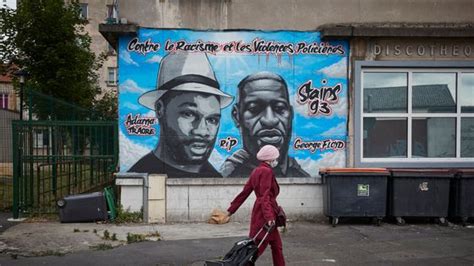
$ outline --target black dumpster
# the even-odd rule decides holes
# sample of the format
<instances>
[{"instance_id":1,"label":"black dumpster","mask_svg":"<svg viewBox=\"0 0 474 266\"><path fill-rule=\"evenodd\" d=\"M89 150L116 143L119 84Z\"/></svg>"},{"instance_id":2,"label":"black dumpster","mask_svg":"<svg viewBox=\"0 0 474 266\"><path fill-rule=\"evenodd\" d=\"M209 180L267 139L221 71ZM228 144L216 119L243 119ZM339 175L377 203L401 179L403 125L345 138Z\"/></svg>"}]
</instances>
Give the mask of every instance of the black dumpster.
<instances>
[{"instance_id":1,"label":"black dumpster","mask_svg":"<svg viewBox=\"0 0 474 266\"><path fill-rule=\"evenodd\" d=\"M379 226L386 213L387 185L389 173L386 169L382 168L327 168L320 170L323 182L324 213L330 220L333 226L337 224L340 217L372 217Z\"/></svg>"},{"instance_id":2,"label":"black dumpster","mask_svg":"<svg viewBox=\"0 0 474 266\"><path fill-rule=\"evenodd\" d=\"M87 222L100 221L107 220L108 216L106 201L105 197L103 192L96 192L92 193L73 195L67 196L57 202L59 208L60 222Z\"/></svg>"},{"instance_id":3,"label":"black dumpster","mask_svg":"<svg viewBox=\"0 0 474 266\"><path fill-rule=\"evenodd\" d=\"M406 224L404 218L409 217L414 217L437 218L439 223L443 225L447 225L446 218L448 214L450 182L454 174L446 169L391 169L391 176L389 184L389 215L395 217L398 225Z\"/></svg>"},{"instance_id":4,"label":"black dumpster","mask_svg":"<svg viewBox=\"0 0 474 266\"><path fill-rule=\"evenodd\" d=\"M474 217L474 169L461 169L457 171L456 176L452 183L450 211L450 216L454 218L461 219L463 225L467 224L469 218Z\"/></svg>"}]
</instances>

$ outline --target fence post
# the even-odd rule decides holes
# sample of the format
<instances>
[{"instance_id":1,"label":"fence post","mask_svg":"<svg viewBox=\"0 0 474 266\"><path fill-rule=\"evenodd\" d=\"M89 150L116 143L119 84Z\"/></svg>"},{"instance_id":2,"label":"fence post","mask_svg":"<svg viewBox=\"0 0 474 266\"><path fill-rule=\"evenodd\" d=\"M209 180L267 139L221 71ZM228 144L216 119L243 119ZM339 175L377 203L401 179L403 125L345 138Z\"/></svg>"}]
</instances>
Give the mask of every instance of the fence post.
<instances>
[{"instance_id":1,"label":"fence post","mask_svg":"<svg viewBox=\"0 0 474 266\"><path fill-rule=\"evenodd\" d=\"M19 216L19 194L20 192L19 179L21 171L21 147L18 143L18 125L16 121L12 121L12 127L13 145L14 149L13 150L13 167L14 165L13 173L13 218L18 220Z\"/></svg>"},{"instance_id":2,"label":"fence post","mask_svg":"<svg viewBox=\"0 0 474 266\"><path fill-rule=\"evenodd\" d=\"M59 150L57 146L58 146L57 133L58 135L59 126L57 126L56 129L52 135L52 190L54 197L55 200L57 200L57 158L58 152Z\"/></svg>"}]
</instances>

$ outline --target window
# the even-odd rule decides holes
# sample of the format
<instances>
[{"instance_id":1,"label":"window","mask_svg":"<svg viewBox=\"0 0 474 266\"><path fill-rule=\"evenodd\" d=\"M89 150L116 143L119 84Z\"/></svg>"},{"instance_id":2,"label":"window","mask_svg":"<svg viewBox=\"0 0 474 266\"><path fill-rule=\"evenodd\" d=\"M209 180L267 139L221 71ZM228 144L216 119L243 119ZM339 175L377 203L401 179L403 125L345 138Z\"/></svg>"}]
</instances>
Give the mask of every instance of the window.
<instances>
[{"instance_id":1,"label":"window","mask_svg":"<svg viewBox=\"0 0 474 266\"><path fill-rule=\"evenodd\" d=\"M42 129L35 129L33 133L33 146L36 148L43 148L49 146L52 135L50 130L46 128Z\"/></svg>"},{"instance_id":2,"label":"window","mask_svg":"<svg viewBox=\"0 0 474 266\"><path fill-rule=\"evenodd\" d=\"M0 107L1 107L0 109L8 109L8 94L0 94Z\"/></svg>"},{"instance_id":3,"label":"window","mask_svg":"<svg viewBox=\"0 0 474 266\"><path fill-rule=\"evenodd\" d=\"M107 84L110 86L115 86L117 84L117 80L116 69L115 67L108 67L108 75Z\"/></svg>"},{"instance_id":4,"label":"window","mask_svg":"<svg viewBox=\"0 0 474 266\"><path fill-rule=\"evenodd\" d=\"M81 3L79 4L80 6L80 17L83 19L88 19L88 4L86 3Z\"/></svg>"},{"instance_id":5,"label":"window","mask_svg":"<svg viewBox=\"0 0 474 266\"><path fill-rule=\"evenodd\" d=\"M112 23L110 24L117 23L117 12L115 6L116 5L107 5L107 20L106 18L107 23Z\"/></svg>"},{"instance_id":6,"label":"window","mask_svg":"<svg viewBox=\"0 0 474 266\"><path fill-rule=\"evenodd\" d=\"M355 118L355 159L357 166L408 167L454 167L471 166L474 161L474 64L467 62L460 63L452 62L357 62Z\"/></svg>"}]
</instances>

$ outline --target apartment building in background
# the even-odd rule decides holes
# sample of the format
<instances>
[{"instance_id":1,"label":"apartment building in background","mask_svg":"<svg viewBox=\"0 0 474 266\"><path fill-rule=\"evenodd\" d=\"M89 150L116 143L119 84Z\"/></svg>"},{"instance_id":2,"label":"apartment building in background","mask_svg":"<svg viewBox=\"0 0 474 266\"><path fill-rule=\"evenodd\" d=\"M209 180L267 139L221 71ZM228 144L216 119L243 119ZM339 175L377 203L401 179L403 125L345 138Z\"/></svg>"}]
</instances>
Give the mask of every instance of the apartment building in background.
<instances>
[{"instance_id":1,"label":"apartment building in background","mask_svg":"<svg viewBox=\"0 0 474 266\"><path fill-rule=\"evenodd\" d=\"M117 65L117 55L114 49L103 37L98 30L98 25L104 23L111 23L109 24L117 23L117 12L115 0L80 0L79 2L81 9L81 17L87 21L85 29L92 39L91 50L98 56L102 54L106 54L106 58L101 69L99 69L99 84L102 89L102 92L110 91L116 93L117 91L118 76Z\"/></svg>"}]
</instances>

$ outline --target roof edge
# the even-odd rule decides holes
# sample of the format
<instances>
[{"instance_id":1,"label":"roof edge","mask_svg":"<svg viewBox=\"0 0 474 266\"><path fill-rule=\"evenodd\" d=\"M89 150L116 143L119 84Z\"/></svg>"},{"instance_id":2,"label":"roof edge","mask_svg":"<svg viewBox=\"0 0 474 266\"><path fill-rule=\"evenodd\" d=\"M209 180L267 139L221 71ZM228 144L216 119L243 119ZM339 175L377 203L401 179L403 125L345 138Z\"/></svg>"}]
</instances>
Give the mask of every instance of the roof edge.
<instances>
[{"instance_id":1,"label":"roof edge","mask_svg":"<svg viewBox=\"0 0 474 266\"><path fill-rule=\"evenodd\" d=\"M139 27L135 24L128 23L128 24L115 23L113 24L99 24L99 31L102 35L113 48L117 51L118 43L119 36L124 35L131 35L136 36Z\"/></svg>"},{"instance_id":2,"label":"roof edge","mask_svg":"<svg viewBox=\"0 0 474 266\"><path fill-rule=\"evenodd\" d=\"M342 24L325 24L318 27L317 30L321 32L321 38L334 39L360 37L421 37L456 38L474 37L474 23L344 23Z\"/></svg>"}]
</instances>

